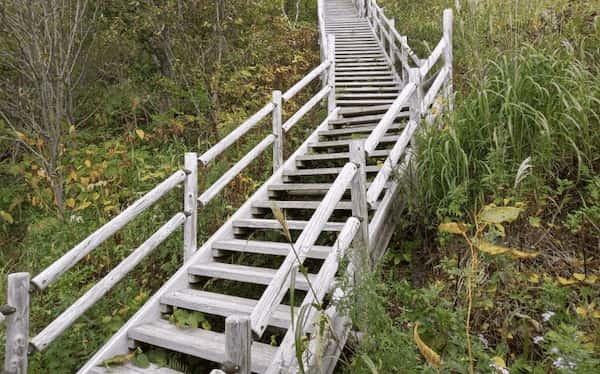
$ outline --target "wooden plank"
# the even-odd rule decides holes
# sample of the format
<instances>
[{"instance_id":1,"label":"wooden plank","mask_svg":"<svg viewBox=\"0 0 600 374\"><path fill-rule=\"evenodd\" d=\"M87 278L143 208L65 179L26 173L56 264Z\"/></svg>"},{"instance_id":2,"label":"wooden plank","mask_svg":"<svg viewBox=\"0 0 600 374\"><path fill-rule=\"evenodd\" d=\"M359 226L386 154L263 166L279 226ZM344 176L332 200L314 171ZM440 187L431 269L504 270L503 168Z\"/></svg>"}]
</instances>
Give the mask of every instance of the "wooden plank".
<instances>
[{"instance_id":1,"label":"wooden plank","mask_svg":"<svg viewBox=\"0 0 600 374\"><path fill-rule=\"evenodd\" d=\"M198 158L197 153L187 152L184 159L184 166L186 174L186 178L184 184L184 212L187 217L184 226L184 261L186 261L193 256L197 248L197 225L198 211L197 207L198 189Z\"/></svg>"},{"instance_id":2,"label":"wooden plank","mask_svg":"<svg viewBox=\"0 0 600 374\"><path fill-rule=\"evenodd\" d=\"M260 209L270 209L274 206L278 207L285 210L289 209L302 210L314 210L318 208L321 203L320 201L310 201L300 200L286 201L262 200L258 200L253 202L252 207ZM352 202L348 201L339 201L334 207L335 210L352 210Z\"/></svg>"},{"instance_id":3,"label":"wooden plank","mask_svg":"<svg viewBox=\"0 0 600 374\"><path fill-rule=\"evenodd\" d=\"M321 74L329 68L332 62L329 57L325 62L321 63L321 64L306 75L283 94L282 97L283 101L287 102L311 82Z\"/></svg>"},{"instance_id":4,"label":"wooden plank","mask_svg":"<svg viewBox=\"0 0 600 374\"><path fill-rule=\"evenodd\" d=\"M348 162L337 177L332 188L327 193L311 218L307 226L295 242L294 248L296 252L287 256L283 263L278 270L272 281L263 294L251 315L252 330L260 337L266 328L274 308L279 304L287 291L286 286L288 282L290 271L294 265L301 265L306 257L309 250L315 243L321 233L323 227L328 221L334 210L336 205L342 197L347 187L357 171L356 165Z\"/></svg>"},{"instance_id":5,"label":"wooden plank","mask_svg":"<svg viewBox=\"0 0 600 374\"><path fill-rule=\"evenodd\" d=\"M446 91L444 95L448 101L448 109L452 112L454 105L453 84L453 80L452 76L453 72L453 13L452 9L445 9L443 13L443 34L446 41L446 47L444 51L444 58L445 66L448 71L448 78L446 86Z\"/></svg>"},{"instance_id":6,"label":"wooden plank","mask_svg":"<svg viewBox=\"0 0 600 374\"><path fill-rule=\"evenodd\" d=\"M365 151L369 154L374 151L383 138L385 138L384 134L388 131L389 127L395 120L401 109L406 106L406 105L416 89L416 84L409 83L402 91L398 97L390 107L377 126L365 142Z\"/></svg>"},{"instance_id":7,"label":"wooden plank","mask_svg":"<svg viewBox=\"0 0 600 374\"><path fill-rule=\"evenodd\" d=\"M258 300L198 290L188 288L167 293L161 297L161 302L166 306L177 307L213 315L226 317L235 314L250 314ZM272 326L283 328L288 328L290 321L291 310L289 305L281 304L276 309L270 322Z\"/></svg>"},{"instance_id":8,"label":"wooden plank","mask_svg":"<svg viewBox=\"0 0 600 374\"><path fill-rule=\"evenodd\" d=\"M268 115L269 115L274 108L274 104L270 102L262 108L230 133L199 157L199 161L206 165L235 142Z\"/></svg>"},{"instance_id":9,"label":"wooden plank","mask_svg":"<svg viewBox=\"0 0 600 374\"><path fill-rule=\"evenodd\" d=\"M38 351L46 349L48 345L58 337L82 315L109 291L137 265L159 245L170 236L170 234L183 224L186 218L185 214L181 213L177 213L148 239L121 262L102 279L83 295L64 312L32 339L30 345Z\"/></svg>"},{"instance_id":10,"label":"wooden plank","mask_svg":"<svg viewBox=\"0 0 600 374\"><path fill-rule=\"evenodd\" d=\"M238 219L232 222L234 229L261 229L280 230L283 228L279 222L275 219L264 219L251 218L247 219ZM290 230L303 230L307 225L309 221L295 220L286 220L287 225ZM343 228L343 223L333 222L329 222L323 227L323 231L339 231Z\"/></svg>"},{"instance_id":11,"label":"wooden plank","mask_svg":"<svg viewBox=\"0 0 600 374\"><path fill-rule=\"evenodd\" d=\"M30 277L29 273L22 272L9 274L7 281L7 296L6 301L9 306L14 308L14 312L6 316L6 329L4 373L9 374L22 374L27 373L28 369L29 309L30 311L30 298L29 294L30 288Z\"/></svg>"},{"instance_id":12,"label":"wooden plank","mask_svg":"<svg viewBox=\"0 0 600 374\"><path fill-rule=\"evenodd\" d=\"M436 78L425 95L423 99L423 108L427 110L429 109L429 106L433 104L447 78L449 75L448 69L444 66L438 74Z\"/></svg>"},{"instance_id":13,"label":"wooden plank","mask_svg":"<svg viewBox=\"0 0 600 374\"><path fill-rule=\"evenodd\" d=\"M185 180L187 174L183 171L177 171L164 181L143 196L114 218L74 247L59 259L32 279L32 284L36 286L40 290L44 289L61 275L76 264L98 246L162 197Z\"/></svg>"},{"instance_id":14,"label":"wooden plank","mask_svg":"<svg viewBox=\"0 0 600 374\"><path fill-rule=\"evenodd\" d=\"M370 138L370 135L369 138L363 137L352 139L346 139L327 141L321 141L314 143L309 143L308 147L314 149L317 148L322 148L337 147L348 146L354 140L361 139L365 140ZM387 143L396 142L400 136L397 135L390 135L384 136L379 137L379 143Z\"/></svg>"},{"instance_id":15,"label":"wooden plank","mask_svg":"<svg viewBox=\"0 0 600 374\"><path fill-rule=\"evenodd\" d=\"M205 277L223 279L246 283L256 284L269 285L277 273L277 269L249 266L228 264L215 262L200 264L190 266L189 273L192 277L191 281L194 282L194 277ZM299 274L296 280L296 287L301 290L308 290L308 282L303 274ZM309 274L309 280L314 281L314 274Z\"/></svg>"},{"instance_id":16,"label":"wooden plank","mask_svg":"<svg viewBox=\"0 0 600 374\"><path fill-rule=\"evenodd\" d=\"M272 114L272 134L274 135L273 150L273 173L283 164L283 142L284 140L282 124L282 94L280 90L276 90L272 92L272 100L274 107Z\"/></svg>"},{"instance_id":17,"label":"wooden plank","mask_svg":"<svg viewBox=\"0 0 600 374\"><path fill-rule=\"evenodd\" d=\"M438 43L434 49L429 57L425 59L421 66L419 67L419 71L422 77L425 77L433 66L435 65L444 51L447 42L445 38L442 38Z\"/></svg>"},{"instance_id":18,"label":"wooden plank","mask_svg":"<svg viewBox=\"0 0 600 374\"><path fill-rule=\"evenodd\" d=\"M287 256L291 249L291 245L288 243L266 241L235 239L226 239L213 242L213 249L216 251L229 251L260 254L283 256ZM322 259L326 258L332 248L328 246L319 246L315 245L310 250L308 254L310 258Z\"/></svg>"},{"instance_id":19,"label":"wooden plank","mask_svg":"<svg viewBox=\"0 0 600 374\"><path fill-rule=\"evenodd\" d=\"M368 121L374 124L366 125L362 125L362 124L358 126L346 127L323 131L319 132L319 136L325 137L344 136L355 134L364 133L370 133L376 126L376 121ZM390 126L389 131L402 129L404 126L397 123L395 123ZM348 123L342 123L347 125L353 123L352 122ZM359 124L362 122L358 122Z\"/></svg>"},{"instance_id":20,"label":"wooden plank","mask_svg":"<svg viewBox=\"0 0 600 374\"><path fill-rule=\"evenodd\" d=\"M295 113L283 124L283 129L286 133L307 113L323 99L332 89L331 85L327 85L316 94L307 102Z\"/></svg>"},{"instance_id":21,"label":"wooden plank","mask_svg":"<svg viewBox=\"0 0 600 374\"><path fill-rule=\"evenodd\" d=\"M136 366L131 363L127 363L121 366L99 367L95 367L90 370L88 374L151 374L185 374L181 372L173 370L169 368L161 367L155 364L150 364L150 366L146 368L141 368Z\"/></svg>"},{"instance_id":22,"label":"wooden plank","mask_svg":"<svg viewBox=\"0 0 600 374\"><path fill-rule=\"evenodd\" d=\"M328 153L316 154L304 155L296 157L296 160L301 162L308 161L312 161L335 160L342 160L350 158L350 152L340 152L338 153ZM378 150L374 151L371 157L385 157L389 154L389 150Z\"/></svg>"},{"instance_id":23,"label":"wooden plank","mask_svg":"<svg viewBox=\"0 0 600 374\"><path fill-rule=\"evenodd\" d=\"M237 373L244 374L251 374L251 357L252 335L250 327L250 321L247 315L238 315L227 316L225 324L225 361L237 368Z\"/></svg>"},{"instance_id":24,"label":"wooden plank","mask_svg":"<svg viewBox=\"0 0 600 374\"><path fill-rule=\"evenodd\" d=\"M198 200L201 206L202 207L206 206L221 190L264 151L268 147L275 141L275 135L271 134L266 137L233 166L204 192L200 196Z\"/></svg>"},{"instance_id":25,"label":"wooden plank","mask_svg":"<svg viewBox=\"0 0 600 374\"><path fill-rule=\"evenodd\" d=\"M351 186L352 215L360 220L360 227L352 242L354 250L352 256L353 267L357 270L355 274L365 275L371 268L369 261L369 207L367 203L366 188L367 181L365 168L366 166L366 160L363 142L359 140L355 140L350 145L350 162L354 163L358 169L352 181Z\"/></svg>"},{"instance_id":26,"label":"wooden plank","mask_svg":"<svg viewBox=\"0 0 600 374\"><path fill-rule=\"evenodd\" d=\"M179 328L163 320L159 320L154 322L133 327L128 334L130 338L136 341L145 343L177 352L179 352L215 362L221 362L225 361L225 335L211 331L197 328ZM276 351L276 348L264 343L255 342L252 346L252 371L259 372L264 372L271 361Z\"/></svg>"},{"instance_id":27,"label":"wooden plank","mask_svg":"<svg viewBox=\"0 0 600 374\"><path fill-rule=\"evenodd\" d=\"M336 108L336 76L335 61L336 51L335 53L336 45L336 40L334 34L328 34L328 57L331 62L328 72L327 81L330 89L328 94L327 105L327 112L329 113L333 112Z\"/></svg>"},{"instance_id":28,"label":"wooden plank","mask_svg":"<svg viewBox=\"0 0 600 374\"><path fill-rule=\"evenodd\" d=\"M284 176L308 176L331 175L336 175L341 172L342 168L338 167L334 167L330 168L320 168L308 169L286 170L283 171ZM379 171L379 167L375 165L368 165L365 170L369 173L374 173Z\"/></svg>"}]
</instances>

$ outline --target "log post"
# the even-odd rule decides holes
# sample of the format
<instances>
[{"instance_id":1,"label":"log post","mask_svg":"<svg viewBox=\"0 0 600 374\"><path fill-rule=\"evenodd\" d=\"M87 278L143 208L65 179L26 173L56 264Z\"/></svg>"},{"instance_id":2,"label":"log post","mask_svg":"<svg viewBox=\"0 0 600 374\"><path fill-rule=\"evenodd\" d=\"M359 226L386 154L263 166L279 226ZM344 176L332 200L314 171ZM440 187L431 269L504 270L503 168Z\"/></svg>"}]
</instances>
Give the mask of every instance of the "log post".
<instances>
[{"instance_id":1,"label":"log post","mask_svg":"<svg viewBox=\"0 0 600 374\"><path fill-rule=\"evenodd\" d=\"M389 55L391 63L394 68L394 72L395 70L395 45L393 35L393 31L391 30L395 29L395 19L391 18L389 23L390 31L388 35L389 37L388 41L389 43Z\"/></svg>"},{"instance_id":2,"label":"log post","mask_svg":"<svg viewBox=\"0 0 600 374\"><path fill-rule=\"evenodd\" d=\"M191 258L196 251L197 247L198 196L198 183L199 179L198 168L198 157L197 153L191 152L186 152L184 158L184 165L186 176L184 183L184 213L186 216L186 220L184 226L184 262Z\"/></svg>"},{"instance_id":3,"label":"log post","mask_svg":"<svg viewBox=\"0 0 600 374\"><path fill-rule=\"evenodd\" d=\"M276 90L272 92L272 100L274 107L272 114L272 132L275 137L273 145L273 173L280 168L283 163L283 140L282 117L282 94L280 90Z\"/></svg>"},{"instance_id":4,"label":"log post","mask_svg":"<svg viewBox=\"0 0 600 374\"><path fill-rule=\"evenodd\" d=\"M453 111L454 102L452 73L453 75L453 14L452 9L445 9L443 13L443 36L446 41L446 46L444 50L444 62L448 72L448 76L445 87L445 96L448 101L448 107L449 111Z\"/></svg>"},{"instance_id":5,"label":"log post","mask_svg":"<svg viewBox=\"0 0 600 374\"><path fill-rule=\"evenodd\" d=\"M403 46L408 44L408 41L407 36L401 36L402 40L402 42L400 48L400 52L402 56L402 61L408 61L408 55L406 50ZM402 66L402 79L405 85L408 81L408 70L409 66L408 66L403 63Z\"/></svg>"},{"instance_id":6,"label":"log post","mask_svg":"<svg viewBox=\"0 0 600 374\"><path fill-rule=\"evenodd\" d=\"M421 74L419 68L409 68L409 82L416 84L416 90L412 100L411 101L410 115L411 115L410 119L413 119L413 114L420 118L421 113L425 112L425 108L423 108L423 92L422 79Z\"/></svg>"},{"instance_id":7,"label":"log post","mask_svg":"<svg viewBox=\"0 0 600 374\"><path fill-rule=\"evenodd\" d=\"M355 140L350 143L350 161L356 165L357 171L354 176L351 183L352 215L360 220L360 227L352 243L352 261L354 265L355 273L355 279L359 280L363 275L371 270L369 240L369 226L368 207L366 195L366 158L363 141L359 140Z\"/></svg>"},{"instance_id":8,"label":"log post","mask_svg":"<svg viewBox=\"0 0 600 374\"><path fill-rule=\"evenodd\" d=\"M250 324L250 318L246 315L233 315L226 318L225 329L225 335L226 343L225 350L226 364L236 367L237 369L236 373L245 374L251 374L251 350L252 338Z\"/></svg>"},{"instance_id":9,"label":"log post","mask_svg":"<svg viewBox=\"0 0 600 374\"><path fill-rule=\"evenodd\" d=\"M8 277L7 304L14 308L14 312L5 317L7 322L6 336L4 373L9 374L27 374L28 360L29 320L29 297L30 277L29 273L12 273Z\"/></svg>"},{"instance_id":10,"label":"log post","mask_svg":"<svg viewBox=\"0 0 600 374\"><path fill-rule=\"evenodd\" d=\"M331 61L328 72L328 83L331 89L328 95L328 107L328 114L334 111L336 107L336 87L335 64L335 34L328 34L328 43L327 41L328 49L328 57Z\"/></svg>"}]
</instances>

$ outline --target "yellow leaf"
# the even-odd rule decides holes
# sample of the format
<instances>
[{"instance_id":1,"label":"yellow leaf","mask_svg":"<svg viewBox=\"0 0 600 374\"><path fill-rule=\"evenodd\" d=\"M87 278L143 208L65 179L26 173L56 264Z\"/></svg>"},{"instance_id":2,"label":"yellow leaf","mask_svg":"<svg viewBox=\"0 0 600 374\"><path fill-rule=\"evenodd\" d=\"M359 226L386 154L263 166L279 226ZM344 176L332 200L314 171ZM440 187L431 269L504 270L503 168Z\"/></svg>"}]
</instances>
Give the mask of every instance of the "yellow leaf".
<instances>
[{"instance_id":1,"label":"yellow leaf","mask_svg":"<svg viewBox=\"0 0 600 374\"><path fill-rule=\"evenodd\" d=\"M536 274L531 274L528 279L529 282L534 283L538 283L539 281L539 276Z\"/></svg>"},{"instance_id":2,"label":"yellow leaf","mask_svg":"<svg viewBox=\"0 0 600 374\"><path fill-rule=\"evenodd\" d=\"M504 359L503 358L498 356L494 356L491 360L493 361L495 365L501 368L506 368L506 364Z\"/></svg>"},{"instance_id":3,"label":"yellow leaf","mask_svg":"<svg viewBox=\"0 0 600 374\"><path fill-rule=\"evenodd\" d=\"M598 319L600 319L600 310L596 310L592 312L592 317Z\"/></svg>"},{"instance_id":4,"label":"yellow leaf","mask_svg":"<svg viewBox=\"0 0 600 374\"><path fill-rule=\"evenodd\" d=\"M70 181L76 181L77 179L77 174L75 170L71 170L69 177Z\"/></svg>"},{"instance_id":5,"label":"yellow leaf","mask_svg":"<svg viewBox=\"0 0 600 374\"><path fill-rule=\"evenodd\" d=\"M88 159L87 158L84 162L85 166L89 168L92 166L90 165L92 165L90 160Z\"/></svg>"},{"instance_id":6,"label":"yellow leaf","mask_svg":"<svg viewBox=\"0 0 600 374\"><path fill-rule=\"evenodd\" d=\"M91 202L87 201L83 201L78 207L73 210L76 211L80 211L85 209L91 205Z\"/></svg>"},{"instance_id":7,"label":"yellow leaf","mask_svg":"<svg viewBox=\"0 0 600 374\"><path fill-rule=\"evenodd\" d=\"M66 206L70 208L73 208L75 206L75 202L76 202L74 198L70 198L66 200Z\"/></svg>"},{"instance_id":8,"label":"yellow leaf","mask_svg":"<svg viewBox=\"0 0 600 374\"><path fill-rule=\"evenodd\" d=\"M480 212L479 217L480 220L485 222L494 224L496 223L511 222L517 219L521 211L521 209L514 207L494 207L488 205Z\"/></svg>"},{"instance_id":9,"label":"yellow leaf","mask_svg":"<svg viewBox=\"0 0 600 374\"><path fill-rule=\"evenodd\" d=\"M501 224L498 223L494 225L499 232L501 237L505 237L506 236L506 232L504 226Z\"/></svg>"},{"instance_id":10,"label":"yellow leaf","mask_svg":"<svg viewBox=\"0 0 600 374\"><path fill-rule=\"evenodd\" d=\"M16 136L21 140L23 140L27 137L26 136L24 133L17 131L15 131Z\"/></svg>"},{"instance_id":11,"label":"yellow leaf","mask_svg":"<svg viewBox=\"0 0 600 374\"><path fill-rule=\"evenodd\" d=\"M574 273L573 276L576 280L581 281L583 281L585 278L585 274L579 273Z\"/></svg>"},{"instance_id":12,"label":"yellow leaf","mask_svg":"<svg viewBox=\"0 0 600 374\"><path fill-rule=\"evenodd\" d=\"M80 179L80 183L84 186L82 187L87 187L89 185L90 179L90 178L85 177L81 177Z\"/></svg>"},{"instance_id":13,"label":"yellow leaf","mask_svg":"<svg viewBox=\"0 0 600 374\"><path fill-rule=\"evenodd\" d=\"M567 279L559 276L558 278L558 282L562 285L570 285L576 283L576 281L574 280Z\"/></svg>"},{"instance_id":14,"label":"yellow leaf","mask_svg":"<svg viewBox=\"0 0 600 374\"><path fill-rule=\"evenodd\" d=\"M510 252L510 255L515 258L522 259L526 259L535 258L538 254L538 252L527 252L514 249L513 248Z\"/></svg>"},{"instance_id":15,"label":"yellow leaf","mask_svg":"<svg viewBox=\"0 0 600 374\"><path fill-rule=\"evenodd\" d=\"M478 243L478 247L482 252L487 253L492 255L496 255L506 253L511 251L511 249L507 247L502 246L487 242L488 241L479 241Z\"/></svg>"},{"instance_id":16,"label":"yellow leaf","mask_svg":"<svg viewBox=\"0 0 600 374\"><path fill-rule=\"evenodd\" d=\"M441 360L440 356L436 353L428 346L422 341L418 333L418 327L420 323L416 322L414 327L413 336L415 342L418 348L421 353L425 358L430 365L438 369L441 365Z\"/></svg>"},{"instance_id":17,"label":"yellow leaf","mask_svg":"<svg viewBox=\"0 0 600 374\"><path fill-rule=\"evenodd\" d=\"M438 230L442 232L445 232L455 234L464 234L466 231L466 225L463 223L449 222L447 223L443 223L438 226Z\"/></svg>"},{"instance_id":18,"label":"yellow leaf","mask_svg":"<svg viewBox=\"0 0 600 374\"><path fill-rule=\"evenodd\" d=\"M1 218L9 224L13 224L14 222L14 220L11 214L2 210L0 210L0 218Z\"/></svg>"},{"instance_id":19,"label":"yellow leaf","mask_svg":"<svg viewBox=\"0 0 600 374\"><path fill-rule=\"evenodd\" d=\"M595 284L597 282L598 278L596 275L592 275L585 278L584 282L590 284Z\"/></svg>"},{"instance_id":20,"label":"yellow leaf","mask_svg":"<svg viewBox=\"0 0 600 374\"><path fill-rule=\"evenodd\" d=\"M135 131L138 137L143 140L145 136L145 132L141 129L136 129Z\"/></svg>"},{"instance_id":21,"label":"yellow leaf","mask_svg":"<svg viewBox=\"0 0 600 374\"><path fill-rule=\"evenodd\" d=\"M587 309L584 307L576 307L576 309L575 310L578 315L582 316L586 316L587 314Z\"/></svg>"}]
</instances>

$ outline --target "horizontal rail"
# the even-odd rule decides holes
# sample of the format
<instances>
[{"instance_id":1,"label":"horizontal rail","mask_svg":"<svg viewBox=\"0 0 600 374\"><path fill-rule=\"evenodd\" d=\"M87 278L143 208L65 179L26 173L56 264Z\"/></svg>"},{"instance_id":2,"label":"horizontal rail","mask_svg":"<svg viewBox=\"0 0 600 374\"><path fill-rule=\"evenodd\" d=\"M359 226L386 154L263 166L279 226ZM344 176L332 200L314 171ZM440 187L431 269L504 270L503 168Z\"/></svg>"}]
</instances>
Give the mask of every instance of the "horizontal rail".
<instances>
[{"instance_id":1,"label":"horizontal rail","mask_svg":"<svg viewBox=\"0 0 600 374\"><path fill-rule=\"evenodd\" d=\"M44 289L61 275L72 267L108 238L118 231L166 194L184 181L186 177L186 173L180 170L171 175L171 176L147 193L118 215L89 236L77 245L55 262L32 279L32 284L42 291Z\"/></svg>"},{"instance_id":2,"label":"horizontal rail","mask_svg":"<svg viewBox=\"0 0 600 374\"><path fill-rule=\"evenodd\" d=\"M395 120L398 114L404 105L407 104L416 89L416 85L411 82L406 85L392 104L365 142L365 150L369 156L377 147L381 139L389 129Z\"/></svg>"},{"instance_id":3,"label":"horizontal rail","mask_svg":"<svg viewBox=\"0 0 600 374\"><path fill-rule=\"evenodd\" d=\"M357 171L357 166L353 163L347 163L342 170L309 221L307 225L293 245L292 252L287 256L253 310L251 316L251 321L252 329L258 336L262 335L273 312L276 307L280 303L288 289L288 282L292 268L296 265L301 265L306 258L308 253L320 235L324 226L328 221L336 206L342 197Z\"/></svg>"},{"instance_id":4,"label":"horizontal rail","mask_svg":"<svg viewBox=\"0 0 600 374\"><path fill-rule=\"evenodd\" d=\"M234 178L268 147L275 141L275 135L269 135L251 150L222 176L203 193L199 196L198 201L201 206L205 206Z\"/></svg>"},{"instance_id":5,"label":"horizontal rail","mask_svg":"<svg viewBox=\"0 0 600 374\"><path fill-rule=\"evenodd\" d=\"M322 73L331 65L332 61L329 59L322 63L317 67L310 72L303 78L295 84L282 95L282 98L284 101L288 101L296 95L300 91L316 78Z\"/></svg>"},{"instance_id":6,"label":"horizontal rail","mask_svg":"<svg viewBox=\"0 0 600 374\"><path fill-rule=\"evenodd\" d=\"M126 275L159 245L165 240L180 226L185 222L186 218L185 213L177 213L148 239L105 276L105 277L83 295L65 311L36 336L31 340L30 344L38 351L42 351L53 341L59 336L82 315L109 291Z\"/></svg>"},{"instance_id":7,"label":"horizontal rail","mask_svg":"<svg viewBox=\"0 0 600 374\"><path fill-rule=\"evenodd\" d=\"M349 217L345 224L330 252L323 264L314 282L316 286L315 291L316 295L311 292L307 293L299 309L311 308L309 312L305 314L302 321L299 320L301 315L298 316L298 321L292 321L271 365L266 373L278 373L281 365L291 366L295 366L296 355L295 344L296 334L307 332L316 317L316 309L311 306L322 303L323 299L334 279L339 266L340 261L349 247L360 227L360 221L354 217Z\"/></svg>"},{"instance_id":8,"label":"horizontal rail","mask_svg":"<svg viewBox=\"0 0 600 374\"><path fill-rule=\"evenodd\" d=\"M382 167L371 184L367 192L367 201L372 207L376 204L379 196L383 190L389 178L397 164L401 156L405 151L416 130L418 127L418 123L414 121L409 121L408 124L401 134L384 163Z\"/></svg>"},{"instance_id":9,"label":"horizontal rail","mask_svg":"<svg viewBox=\"0 0 600 374\"><path fill-rule=\"evenodd\" d=\"M270 102L249 118L238 127L226 136L220 141L199 157L199 161L204 165L206 165L212 160L224 151L241 137L272 112L274 108L274 104Z\"/></svg>"},{"instance_id":10,"label":"horizontal rail","mask_svg":"<svg viewBox=\"0 0 600 374\"><path fill-rule=\"evenodd\" d=\"M443 84L449 75L449 71L447 67L443 67L439 73L426 94L423 99L423 109L427 109L434 101L438 94Z\"/></svg>"},{"instance_id":11,"label":"horizontal rail","mask_svg":"<svg viewBox=\"0 0 600 374\"><path fill-rule=\"evenodd\" d=\"M423 64L419 67L419 71L422 77L425 77L441 56L443 52L446 47L447 43L445 38L442 38L436 46L429 57L423 61Z\"/></svg>"},{"instance_id":12,"label":"horizontal rail","mask_svg":"<svg viewBox=\"0 0 600 374\"><path fill-rule=\"evenodd\" d=\"M2 325L6 317L5 318L4 314L0 313L0 326Z\"/></svg>"},{"instance_id":13,"label":"horizontal rail","mask_svg":"<svg viewBox=\"0 0 600 374\"><path fill-rule=\"evenodd\" d=\"M327 85L316 94L307 102L293 115L283 124L283 131L287 132L308 112L315 106L331 91L332 87L329 85Z\"/></svg>"}]
</instances>

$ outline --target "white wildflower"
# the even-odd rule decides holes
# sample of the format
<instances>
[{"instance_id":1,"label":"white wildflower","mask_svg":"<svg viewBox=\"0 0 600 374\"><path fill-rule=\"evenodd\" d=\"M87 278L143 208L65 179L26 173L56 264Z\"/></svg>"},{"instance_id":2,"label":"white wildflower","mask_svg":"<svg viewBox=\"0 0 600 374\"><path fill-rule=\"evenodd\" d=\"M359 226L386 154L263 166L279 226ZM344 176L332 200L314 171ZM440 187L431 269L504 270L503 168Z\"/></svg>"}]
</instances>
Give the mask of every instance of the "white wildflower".
<instances>
[{"instance_id":1,"label":"white wildflower","mask_svg":"<svg viewBox=\"0 0 600 374\"><path fill-rule=\"evenodd\" d=\"M566 368L565 362L563 358L564 357L559 357L553 362L553 366L556 368L562 369Z\"/></svg>"},{"instance_id":2,"label":"white wildflower","mask_svg":"<svg viewBox=\"0 0 600 374\"><path fill-rule=\"evenodd\" d=\"M548 322L555 314L555 312L549 311L542 313L542 317L544 322Z\"/></svg>"},{"instance_id":3,"label":"white wildflower","mask_svg":"<svg viewBox=\"0 0 600 374\"><path fill-rule=\"evenodd\" d=\"M482 335L484 334L479 334L478 337L479 341L481 342L485 349L488 349L489 347L489 341Z\"/></svg>"},{"instance_id":4,"label":"white wildflower","mask_svg":"<svg viewBox=\"0 0 600 374\"><path fill-rule=\"evenodd\" d=\"M543 340L544 342L544 337L542 336L534 336L533 339L533 343L537 345L539 345Z\"/></svg>"},{"instance_id":5,"label":"white wildflower","mask_svg":"<svg viewBox=\"0 0 600 374\"><path fill-rule=\"evenodd\" d=\"M78 215L71 215L69 219L70 222L73 223L83 223L84 221L82 216Z\"/></svg>"},{"instance_id":6,"label":"white wildflower","mask_svg":"<svg viewBox=\"0 0 600 374\"><path fill-rule=\"evenodd\" d=\"M556 354L560 353L559 352L559 349L556 347L551 348L551 353Z\"/></svg>"},{"instance_id":7,"label":"white wildflower","mask_svg":"<svg viewBox=\"0 0 600 374\"><path fill-rule=\"evenodd\" d=\"M508 369L501 366L495 363L493 363L489 366L496 370L497 373L504 374L510 374L510 372Z\"/></svg>"}]
</instances>

